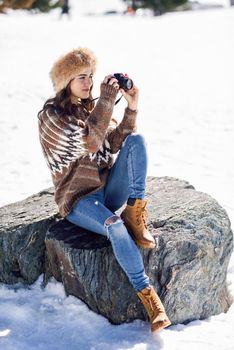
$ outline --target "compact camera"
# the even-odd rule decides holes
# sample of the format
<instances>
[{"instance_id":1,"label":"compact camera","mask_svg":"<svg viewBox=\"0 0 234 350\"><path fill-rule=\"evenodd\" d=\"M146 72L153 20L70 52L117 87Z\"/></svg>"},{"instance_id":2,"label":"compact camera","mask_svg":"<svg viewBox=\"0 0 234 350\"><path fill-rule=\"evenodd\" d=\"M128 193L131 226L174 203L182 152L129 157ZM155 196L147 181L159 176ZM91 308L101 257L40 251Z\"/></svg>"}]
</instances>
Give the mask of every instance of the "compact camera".
<instances>
[{"instance_id":1,"label":"compact camera","mask_svg":"<svg viewBox=\"0 0 234 350\"><path fill-rule=\"evenodd\" d=\"M121 88L125 90L130 90L133 86L133 81L129 78L124 75L125 74L119 73L114 73L113 76L114 77L117 79L120 89Z\"/></svg>"}]
</instances>

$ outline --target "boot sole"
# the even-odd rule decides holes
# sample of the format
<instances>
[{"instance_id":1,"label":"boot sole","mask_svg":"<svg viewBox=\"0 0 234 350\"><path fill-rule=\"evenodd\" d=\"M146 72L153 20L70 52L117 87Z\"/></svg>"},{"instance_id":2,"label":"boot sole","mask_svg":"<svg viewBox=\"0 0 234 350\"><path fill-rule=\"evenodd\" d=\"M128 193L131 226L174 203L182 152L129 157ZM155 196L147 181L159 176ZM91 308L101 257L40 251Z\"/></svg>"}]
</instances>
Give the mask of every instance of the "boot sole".
<instances>
[{"instance_id":1,"label":"boot sole","mask_svg":"<svg viewBox=\"0 0 234 350\"><path fill-rule=\"evenodd\" d=\"M151 325L151 331L156 333L157 332L158 332L167 327L171 325L171 323L168 319L168 321L162 322L158 322L158 326L157 323Z\"/></svg>"},{"instance_id":2,"label":"boot sole","mask_svg":"<svg viewBox=\"0 0 234 350\"><path fill-rule=\"evenodd\" d=\"M132 231L129 230L127 226L126 224L126 227L131 237L139 247L146 249L154 249L156 246L156 244L153 245L152 243L148 244L150 243L144 243L137 240L132 232Z\"/></svg>"},{"instance_id":3,"label":"boot sole","mask_svg":"<svg viewBox=\"0 0 234 350\"><path fill-rule=\"evenodd\" d=\"M135 239L136 244L140 247L146 249L154 249L156 245L157 244L154 245L150 244L150 245L146 243L146 244L140 242Z\"/></svg>"}]
</instances>

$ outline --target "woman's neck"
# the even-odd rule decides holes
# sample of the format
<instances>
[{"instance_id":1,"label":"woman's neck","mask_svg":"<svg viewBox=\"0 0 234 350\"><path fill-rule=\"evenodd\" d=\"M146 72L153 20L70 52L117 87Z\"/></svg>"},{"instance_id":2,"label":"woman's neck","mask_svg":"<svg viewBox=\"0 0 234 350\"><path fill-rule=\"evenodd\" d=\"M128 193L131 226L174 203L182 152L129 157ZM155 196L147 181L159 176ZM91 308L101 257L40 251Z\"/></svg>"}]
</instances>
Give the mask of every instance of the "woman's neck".
<instances>
[{"instance_id":1,"label":"woman's neck","mask_svg":"<svg viewBox=\"0 0 234 350\"><path fill-rule=\"evenodd\" d=\"M77 105L82 103L82 101L79 97L72 95L71 95L70 99L71 97L71 103Z\"/></svg>"}]
</instances>

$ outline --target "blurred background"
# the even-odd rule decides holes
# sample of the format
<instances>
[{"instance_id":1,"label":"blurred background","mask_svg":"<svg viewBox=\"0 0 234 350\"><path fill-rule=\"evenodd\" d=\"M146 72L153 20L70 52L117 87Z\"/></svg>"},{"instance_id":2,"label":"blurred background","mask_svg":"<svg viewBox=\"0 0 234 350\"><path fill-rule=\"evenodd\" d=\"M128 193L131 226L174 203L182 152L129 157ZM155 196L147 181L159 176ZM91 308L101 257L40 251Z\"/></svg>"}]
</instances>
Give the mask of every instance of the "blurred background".
<instances>
[{"instance_id":1,"label":"blurred background","mask_svg":"<svg viewBox=\"0 0 234 350\"><path fill-rule=\"evenodd\" d=\"M68 14L76 4L79 4L81 14L85 8L86 14L93 15L97 14L110 15L116 14L129 15L137 15L156 16L171 11L198 10L196 9L214 8L233 5L233 0L201 0L197 1L193 0L119 0L80 0L14 0L2 0L0 3L0 10L2 13L6 13L7 9L24 9L35 12L48 12L57 8L61 8L61 14Z\"/></svg>"}]
</instances>

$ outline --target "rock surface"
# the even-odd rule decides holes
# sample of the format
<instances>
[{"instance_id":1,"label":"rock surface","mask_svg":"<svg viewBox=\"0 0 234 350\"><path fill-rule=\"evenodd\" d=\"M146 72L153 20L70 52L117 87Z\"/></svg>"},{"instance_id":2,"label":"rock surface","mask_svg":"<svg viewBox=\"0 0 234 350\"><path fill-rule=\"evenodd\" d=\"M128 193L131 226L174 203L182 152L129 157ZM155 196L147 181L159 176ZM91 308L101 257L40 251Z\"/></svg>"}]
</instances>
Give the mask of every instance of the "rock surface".
<instances>
[{"instance_id":1,"label":"rock surface","mask_svg":"<svg viewBox=\"0 0 234 350\"><path fill-rule=\"evenodd\" d=\"M147 182L147 194L150 228L159 246L153 250L141 250L147 272L162 300L173 324L184 323L197 319L203 319L227 310L230 304L226 286L226 277L227 267L233 247L233 237L228 217L224 209L212 198L206 194L197 191L185 181L166 177L158 178L148 177ZM115 259L109 241L103 237L77 227L63 220L55 224L57 210L53 202L52 190L47 190L26 200L0 209L1 222L0 227L0 280L6 283L24 282L31 283L43 272L50 271L56 279L63 282L66 292L82 299L92 310L105 316L113 323L128 322L137 318L145 319L145 312L133 289ZM47 230L46 245L48 261L45 257L44 239Z\"/></svg>"},{"instance_id":2,"label":"rock surface","mask_svg":"<svg viewBox=\"0 0 234 350\"><path fill-rule=\"evenodd\" d=\"M55 222L55 217L58 212L53 200L53 190L49 189L41 192L22 201L11 204L0 208L0 281L9 284L13 284L19 282L29 284L33 283L45 270L45 245L44 241L46 232L49 226Z\"/></svg>"}]
</instances>

